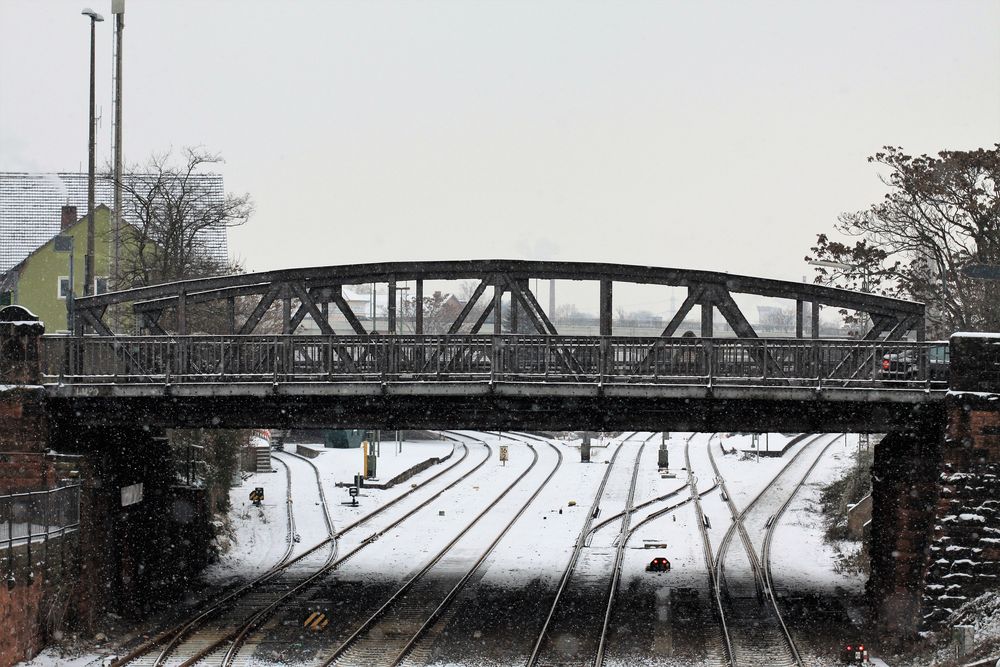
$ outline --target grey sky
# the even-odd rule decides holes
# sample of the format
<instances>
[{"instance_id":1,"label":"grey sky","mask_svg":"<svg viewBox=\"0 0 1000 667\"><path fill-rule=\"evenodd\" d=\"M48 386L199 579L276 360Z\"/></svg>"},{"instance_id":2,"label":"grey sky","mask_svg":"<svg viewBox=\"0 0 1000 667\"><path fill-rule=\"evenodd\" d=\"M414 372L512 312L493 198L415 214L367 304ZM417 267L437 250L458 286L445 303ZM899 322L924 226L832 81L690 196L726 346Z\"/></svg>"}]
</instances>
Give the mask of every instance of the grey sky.
<instances>
[{"instance_id":1,"label":"grey sky","mask_svg":"<svg viewBox=\"0 0 1000 667\"><path fill-rule=\"evenodd\" d=\"M1000 139L1000 2L768 2L742 3L420 2L209 2L126 0L124 145L128 161L140 161L154 151L199 144L223 154L227 189L252 194L258 210L248 225L231 234L231 248L252 270L382 260L496 257L605 261L709 269L797 280L808 272L801 259L818 232L828 230L839 212L867 206L884 191L866 157L888 143L915 153L988 146ZM73 170L86 165L87 55L89 35L83 0L0 0L0 170ZM98 162L110 156L112 26L109 0L93 0L90 5L108 19L99 25L98 96L103 109Z\"/></svg>"}]
</instances>

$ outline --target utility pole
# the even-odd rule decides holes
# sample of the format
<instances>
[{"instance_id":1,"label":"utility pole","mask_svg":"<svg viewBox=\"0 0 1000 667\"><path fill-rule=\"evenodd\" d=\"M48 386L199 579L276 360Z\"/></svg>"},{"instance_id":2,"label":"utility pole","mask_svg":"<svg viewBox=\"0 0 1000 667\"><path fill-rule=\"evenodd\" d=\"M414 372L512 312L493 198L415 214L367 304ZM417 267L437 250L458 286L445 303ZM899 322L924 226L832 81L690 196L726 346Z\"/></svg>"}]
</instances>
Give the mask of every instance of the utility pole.
<instances>
[{"instance_id":1,"label":"utility pole","mask_svg":"<svg viewBox=\"0 0 1000 667\"><path fill-rule=\"evenodd\" d=\"M124 25L124 0L112 0L112 10L115 20L115 84L114 107L114 199L112 287L113 291L120 289L120 247L122 196L122 40ZM120 330L120 312L116 306L113 313L113 320L116 331Z\"/></svg>"},{"instance_id":2,"label":"utility pole","mask_svg":"<svg viewBox=\"0 0 1000 667\"><path fill-rule=\"evenodd\" d=\"M96 23L104 20L101 15L88 8L80 12L90 18L91 28L90 53L90 87L89 110L89 151L88 174L88 207L87 242L85 258L84 296L93 294L94 269L95 225L94 219L95 197L95 138L96 130L95 109Z\"/></svg>"}]
</instances>

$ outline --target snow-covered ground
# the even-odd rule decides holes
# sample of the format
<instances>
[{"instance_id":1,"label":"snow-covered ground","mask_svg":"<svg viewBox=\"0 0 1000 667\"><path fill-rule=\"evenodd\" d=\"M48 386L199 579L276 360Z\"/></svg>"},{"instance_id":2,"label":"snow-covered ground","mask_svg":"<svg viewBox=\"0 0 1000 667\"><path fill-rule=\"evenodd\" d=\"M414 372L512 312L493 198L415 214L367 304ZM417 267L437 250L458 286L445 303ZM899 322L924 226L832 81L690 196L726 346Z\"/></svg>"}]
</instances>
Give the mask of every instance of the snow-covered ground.
<instances>
[{"instance_id":1,"label":"snow-covered ground","mask_svg":"<svg viewBox=\"0 0 1000 667\"><path fill-rule=\"evenodd\" d=\"M378 478L385 480L427 459L450 457L390 489L362 488L357 507L348 506L348 490L335 484L350 482L362 466L360 450L314 448L320 453L308 461L293 455L293 444L273 457L275 472L250 475L231 490L230 547L204 575L214 585L249 580L281 561L291 547L293 556L328 539L330 532L320 500L321 483L333 529L338 532L337 558L358 552L330 575L323 590L386 590L416 573L463 528L470 528L437 567L444 572L459 571L521 507L554 469L550 480L484 562L460 604L475 604L475 591L504 591L514 599L525 590L551 591L561 577L576 540L594 504L596 490L616 451L621 451L593 525L621 512L628 490L629 472L642 440L652 435L641 457L633 504L669 496L636 511L629 522L634 527L654 512L677 504L676 509L639 526L626 544L619 591L650 591L654 598L646 610L660 618L651 629L653 644L666 655L690 639L679 635L670 620L672 598L679 591L695 591L706 600L709 592L705 556L687 483L686 448L699 491L714 555L732 520L709 459L710 448L737 509L746 507L797 452L804 452L776 495L785 497L822 449L809 436L794 444L780 457L749 456L750 435L671 433L666 443L673 477L661 475L656 465L660 434L624 434L593 446L591 463L581 463L578 442L540 442L512 434L454 432L451 440L403 442L401 451L391 442L382 443ZM829 595L861 593L864 583L859 574L844 571L840 564L847 546L827 544L819 504L820 489L855 464L856 438L840 437L829 447L777 527L771 556L778 586ZM621 520L613 520L593 532L589 548L602 559L613 552ZM50 650L26 665L100 665L100 656L93 653L70 662ZM529 441L539 457L533 469L476 524L472 521L535 460ZM654 555L665 555L672 561L671 573L655 575L645 572L645 566ZM255 508L247 497L256 486L265 488L264 505ZM459 661L452 664L503 664L503 656L492 655L474 663ZM791 437L771 433L769 446L783 448ZM374 510L398 499L388 510L353 527ZM287 515L289 481L294 528L290 533ZM501 444L509 448L509 461L502 465L498 455ZM536 630L525 626L518 651ZM980 632L994 632L996 622L986 620ZM609 664L634 664L633 659L611 658ZM487 618L481 621L483 637L491 632ZM434 478L427 486L409 494L415 485ZM466 619L446 617L443 622L459 623ZM542 612L548 592L537 600ZM743 550L737 539L729 551ZM325 546L316 563L330 553Z\"/></svg>"}]
</instances>

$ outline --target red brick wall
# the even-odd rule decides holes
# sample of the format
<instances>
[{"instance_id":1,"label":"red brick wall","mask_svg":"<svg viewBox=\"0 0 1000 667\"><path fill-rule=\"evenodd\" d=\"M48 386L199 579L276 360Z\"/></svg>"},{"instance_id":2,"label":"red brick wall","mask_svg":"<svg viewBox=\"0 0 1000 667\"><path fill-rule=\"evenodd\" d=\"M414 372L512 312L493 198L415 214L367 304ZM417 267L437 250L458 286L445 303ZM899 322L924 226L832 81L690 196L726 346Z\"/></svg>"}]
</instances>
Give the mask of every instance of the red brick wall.
<instances>
[{"instance_id":1,"label":"red brick wall","mask_svg":"<svg viewBox=\"0 0 1000 667\"><path fill-rule=\"evenodd\" d=\"M60 628L67 613L71 589L75 582L77 570L76 560L78 533L69 533L63 538L53 538L47 545L37 542L33 543L30 555L26 544L15 546L12 568L14 585L8 586L7 578L12 571L5 552L0 585L0 667L5 667L33 657L44 647L50 629Z\"/></svg>"},{"instance_id":2,"label":"red brick wall","mask_svg":"<svg viewBox=\"0 0 1000 667\"><path fill-rule=\"evenodd\" d=\"M48 446L48 427L44 403L44 395L42 389L22 387L12 390L0 391L0 452L45 452Z\"/></svg>"},{"instance_id":3,"label":"red brick wall","mask_svg":"<svg viewBox=\"0 0 1000 667\"><path fill-rule=\"evenodd\" d=\"M0 585L0 651L0 667L7 667L21 661L31 658L42 649L44 640L39 623L43 596L43 585L40 577L36 577L34 583L29 585L25 582L9 590L6 584Z\"/></svg>"}]
</instances>

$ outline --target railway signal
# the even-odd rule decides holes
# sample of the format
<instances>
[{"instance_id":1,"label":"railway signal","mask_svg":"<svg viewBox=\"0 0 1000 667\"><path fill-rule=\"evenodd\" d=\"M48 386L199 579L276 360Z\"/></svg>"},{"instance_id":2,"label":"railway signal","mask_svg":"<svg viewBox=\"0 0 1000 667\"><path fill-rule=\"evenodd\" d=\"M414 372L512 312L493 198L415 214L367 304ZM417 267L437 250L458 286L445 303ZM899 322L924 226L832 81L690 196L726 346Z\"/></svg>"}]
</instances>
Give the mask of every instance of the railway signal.
<instances>
[{"instance_id":1,"label":"railway signal","mask_svg":"<svg viewBox=\"0 0 1000 667\"><path fill-rule=\"evenodd\" d=\"M508 445L501 445L499 448L499 459L501 463L505 466L507 461L509 457L508 450Z\"/></svg>"}]
</instances>

